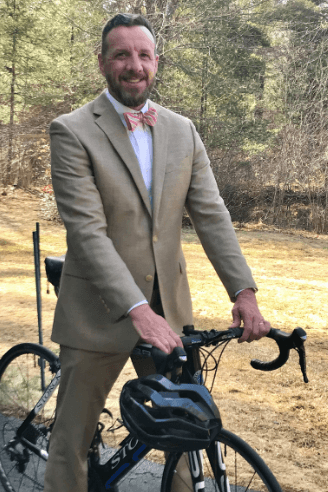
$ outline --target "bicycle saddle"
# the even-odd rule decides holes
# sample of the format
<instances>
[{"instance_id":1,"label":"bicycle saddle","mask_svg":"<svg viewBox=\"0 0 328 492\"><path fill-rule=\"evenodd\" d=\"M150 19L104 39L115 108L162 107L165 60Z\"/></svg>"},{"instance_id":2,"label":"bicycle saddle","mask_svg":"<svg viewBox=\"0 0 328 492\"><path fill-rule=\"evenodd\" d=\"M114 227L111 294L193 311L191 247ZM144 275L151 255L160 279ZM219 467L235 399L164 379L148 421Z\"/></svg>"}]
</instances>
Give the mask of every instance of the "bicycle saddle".
<instances>
[{"instance_id":1,"label":"bicycle saddle","mask_svg":"<svg viewBox=\"0 0 328 492\"><path fill-rule=\"evenodd\" d=\"M59 257L54 257L50 256L45 258L45 264L46 272L48 280L55 288L59 288L61 274L65 259L65 255L63 255Z\"/></svg>"}]
</instances>

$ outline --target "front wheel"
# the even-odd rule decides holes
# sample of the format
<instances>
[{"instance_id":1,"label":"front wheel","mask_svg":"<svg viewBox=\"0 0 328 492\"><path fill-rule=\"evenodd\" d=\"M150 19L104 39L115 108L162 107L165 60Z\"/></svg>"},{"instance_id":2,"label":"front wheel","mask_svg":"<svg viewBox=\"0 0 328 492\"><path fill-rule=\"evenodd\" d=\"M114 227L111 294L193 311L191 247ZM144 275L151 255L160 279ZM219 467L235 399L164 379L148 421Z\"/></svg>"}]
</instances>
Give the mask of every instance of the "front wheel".
<instances>
[{"instance_id":1,"label":"front wheel","mask_svg":"<svg viewBox=\"0 0 328 492\"><path fill-rule=\"evenodd\" d=\"M36 415L31 414L31 421L26 427L21 436L17 435L17 431L43 395L44 390L53 379L59 368L59 362L57 356L44 347L36 344L24 343L14 347L4 354L0 361L0 480L6 492L34 492L43 490L44 474L50 434L54 420L57 390L52 395L47 395L46 402ZM34 451L30 449L34 445Z\"/></svg>"},{"instance_id":2,"label":"front wheel","mask_svg":"<svg viewBox=\"0 0 328 492\"><path fill-rule=\"evenodd\" d=\"M188 453L171 453L168 458L164 470L161 488L161 492L194 492L198 491L215 492L282 492L280 486L268 467L260 457L250 446L237 436L222 428L218 436L218 441L212 443L207 450Z\"/></svg>"}]
</instances>

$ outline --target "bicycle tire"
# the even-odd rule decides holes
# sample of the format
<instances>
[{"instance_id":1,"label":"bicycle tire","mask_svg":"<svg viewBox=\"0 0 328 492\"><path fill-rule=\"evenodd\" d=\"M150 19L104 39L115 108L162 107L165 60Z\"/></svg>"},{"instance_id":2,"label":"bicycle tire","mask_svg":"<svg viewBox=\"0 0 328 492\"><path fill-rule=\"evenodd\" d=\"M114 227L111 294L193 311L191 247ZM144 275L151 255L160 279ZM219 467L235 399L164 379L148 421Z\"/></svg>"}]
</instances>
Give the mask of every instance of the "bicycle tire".
<instances>
[{"instance_id":1,"label":"bicycle tire","mask_svg":"<svg viewBox=\"0 0 328 492\"><path fill-rule=\"evenodd\" d=\"M213 443L206 451L203 451L203 458L204 474L205 478L203 486L198 490L204 490L208 492L283 492L276 479L261 457L247 443L237 436L224 429L219 430L218 442ZM186 491L194 491L190 477L191 471L187 469L187 475L183 476L175 469L183 453L171 453L168 458L164 469L161 487L161 492L173 492L173 490ZM218 456L218 445L221 450L222 455L228 482L219 478L216 469L222 469L222 461Z\"/></svg>"},{"instance_id":2,"label":"bicycle tire","mask_svg":"<svg viewBox=\"0 0 328 492\"><path fill-rule=\"evenodd\" d=\"M0 480L6 492L34 492L43 490L44 482L45 460L27 448L16 436L17 429L30 413L43 394L41 386L41 360L44 364L44 371L45 387L49 384L59 367L58 357L45 347L30 343L25 343L12 347L0 360ZM43 408L34 418L23 433L23 437L33 444L40 450L47 451L52 425L54 420L55 412L57 388Z\"/></svg>"}]
</instances>

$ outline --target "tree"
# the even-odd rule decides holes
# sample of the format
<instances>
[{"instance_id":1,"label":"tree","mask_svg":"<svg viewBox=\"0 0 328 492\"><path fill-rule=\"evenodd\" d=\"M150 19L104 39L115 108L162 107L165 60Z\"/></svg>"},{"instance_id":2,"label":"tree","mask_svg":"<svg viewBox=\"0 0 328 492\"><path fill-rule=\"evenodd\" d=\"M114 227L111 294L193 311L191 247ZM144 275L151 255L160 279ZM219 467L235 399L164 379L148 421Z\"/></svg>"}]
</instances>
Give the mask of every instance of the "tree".
<instances>
[{"instance_id":1,"label":"tree","mask_svg":"<svg viewBox=\"0 0 328 492\"><path fill-rule=\"evenodd\" d=\"M328 31L326 24L328 10L325 5L317 7L314 3L299 0L288 2L270 13L269 17L279 25L280 33L284 32L280 49L281 56L275 60L275 72L282 75L276 77L276 94L280 100L280 120L282 127L275 151L275 184L276 190L274 208L278 217L282 206L285 193L292 187L297 187L307 195L307 201L310 206L307 217L307 226L321 232L328 229L327 201L328 196L327 161L328 91Z\"/></svg>"},{"instance_id":2,"label":"tree","mask_svg":"<svg viewBox=\"0 0 328 492\"><path fill-rule=\"evenodd\" d=\"M267 130L267 123L262 110L266 64L261 49L269 47L269 41L264 29L249 20L249 15L245 16L245 12L249 10L229 0L217 0L209 2L201 2L195 0L181 3L176 12L176 23L180 28L175 37L167 43L165 54L168 69L161 88L163 102L193 119L209 151L214 150L213 160L216 164L217 174L222 170L222 165L230 167L232 154L237 168L240 160L240 169L243 176L249 167L242 155L248 147L262 148L272 136ZM229 173L227 168L226 177L230 174L233 181L236 177L235 173Z\"/></svg>"}]
</instances>

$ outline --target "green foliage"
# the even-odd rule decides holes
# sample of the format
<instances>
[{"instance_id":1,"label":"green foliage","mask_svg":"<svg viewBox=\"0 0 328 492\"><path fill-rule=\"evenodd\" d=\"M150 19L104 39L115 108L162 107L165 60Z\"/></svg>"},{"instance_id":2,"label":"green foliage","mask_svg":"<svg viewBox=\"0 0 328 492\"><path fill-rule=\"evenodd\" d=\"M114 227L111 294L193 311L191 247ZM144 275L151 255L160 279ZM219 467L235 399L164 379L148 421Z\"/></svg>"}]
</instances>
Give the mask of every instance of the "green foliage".
<instances>
[{"instance_id":1,"label":"green foliage","mask_svg":"<svg viewBox=\"0 0 328 492\"><path fill-rule=\"evenodd\" d=\"M269 39L263 28L245 17L245 10L229 0L219 0L202 2L194 1L181 2L177 12L180 22L184 26L183 35L173 40L166 45L165 59L167 68L161 79L160 91L162 99L167 104L192 118L208 147L233 148L243 148L244 142L252 141L255 146L258 139L260 145L271 136L267 129L267 123L259 110L262 103L265 81L266 64L260 49L270 47Z\"/></svg>"},{"instance_id":2,"label":"green foliage","mask_svg":"<svg viewBox=\"0 0 328 492\"><path fill-rule=\"evenodd\" d=\"M44 132L52 118L60 113L69 111L91 100L105 88L105 82L99 72L97 61L103 24L117 12L141 13L149 18L155 28L159 58L158 80L152 99L192 119L213 159L213 169L223 186L239 183L242 188L256 178L257 182L283 190L295 183L307 192L315 183L327 192L328 176L326 141L328 110L328 7L319 1L301 0L260 0L256 3L245 0L0 0L0 123L3 131L0 140L0 160L8 148L7 169L29 167L23 160L26 150L19 139L19 134ZM274 203L274 221L279 216ZM322 202L316 204L319 211Z\"/></svg>"},{"instance_id":3,"label":"green foliage","mask_svg":"<svg viewBox=\"0 0 328 492\"><path fill-rule=\"evenodd\" d=\"M327 83L328 79L328 38L327 17L328 11L326 7L322 8L315 6L312 2L299 0L288 3L275 11L275 18L281 22L281 26L289 33L288 41L285 45L285 56L281 64L281 69L283 73L285 82L281 96L285 103L284 110L288 120L300 126L309 125L315 132L319 124L320 128L327 117L328 99Z\"/></svg>"},{"instance_id":4,"label":"green foliage","mask_svg":"<svg viewBox=\"0 0 328 492\"><path fill-rule=\"evenodd\" d=\"M96 5L97 10L89 9L95 6L95 2L76 0L58 0L51 2L44 0L35 1L29 0L0 0L0 69L1 119L5 122L9 121L12 75L15 74L14 88L15 100L15 120L19 121L19 115L33 106L45 106L67 99L71 107L84 102L99 90L100 77L98 75L95 49L99 39L103 17L103 9Z\"/></svg>"}]
</instances>

